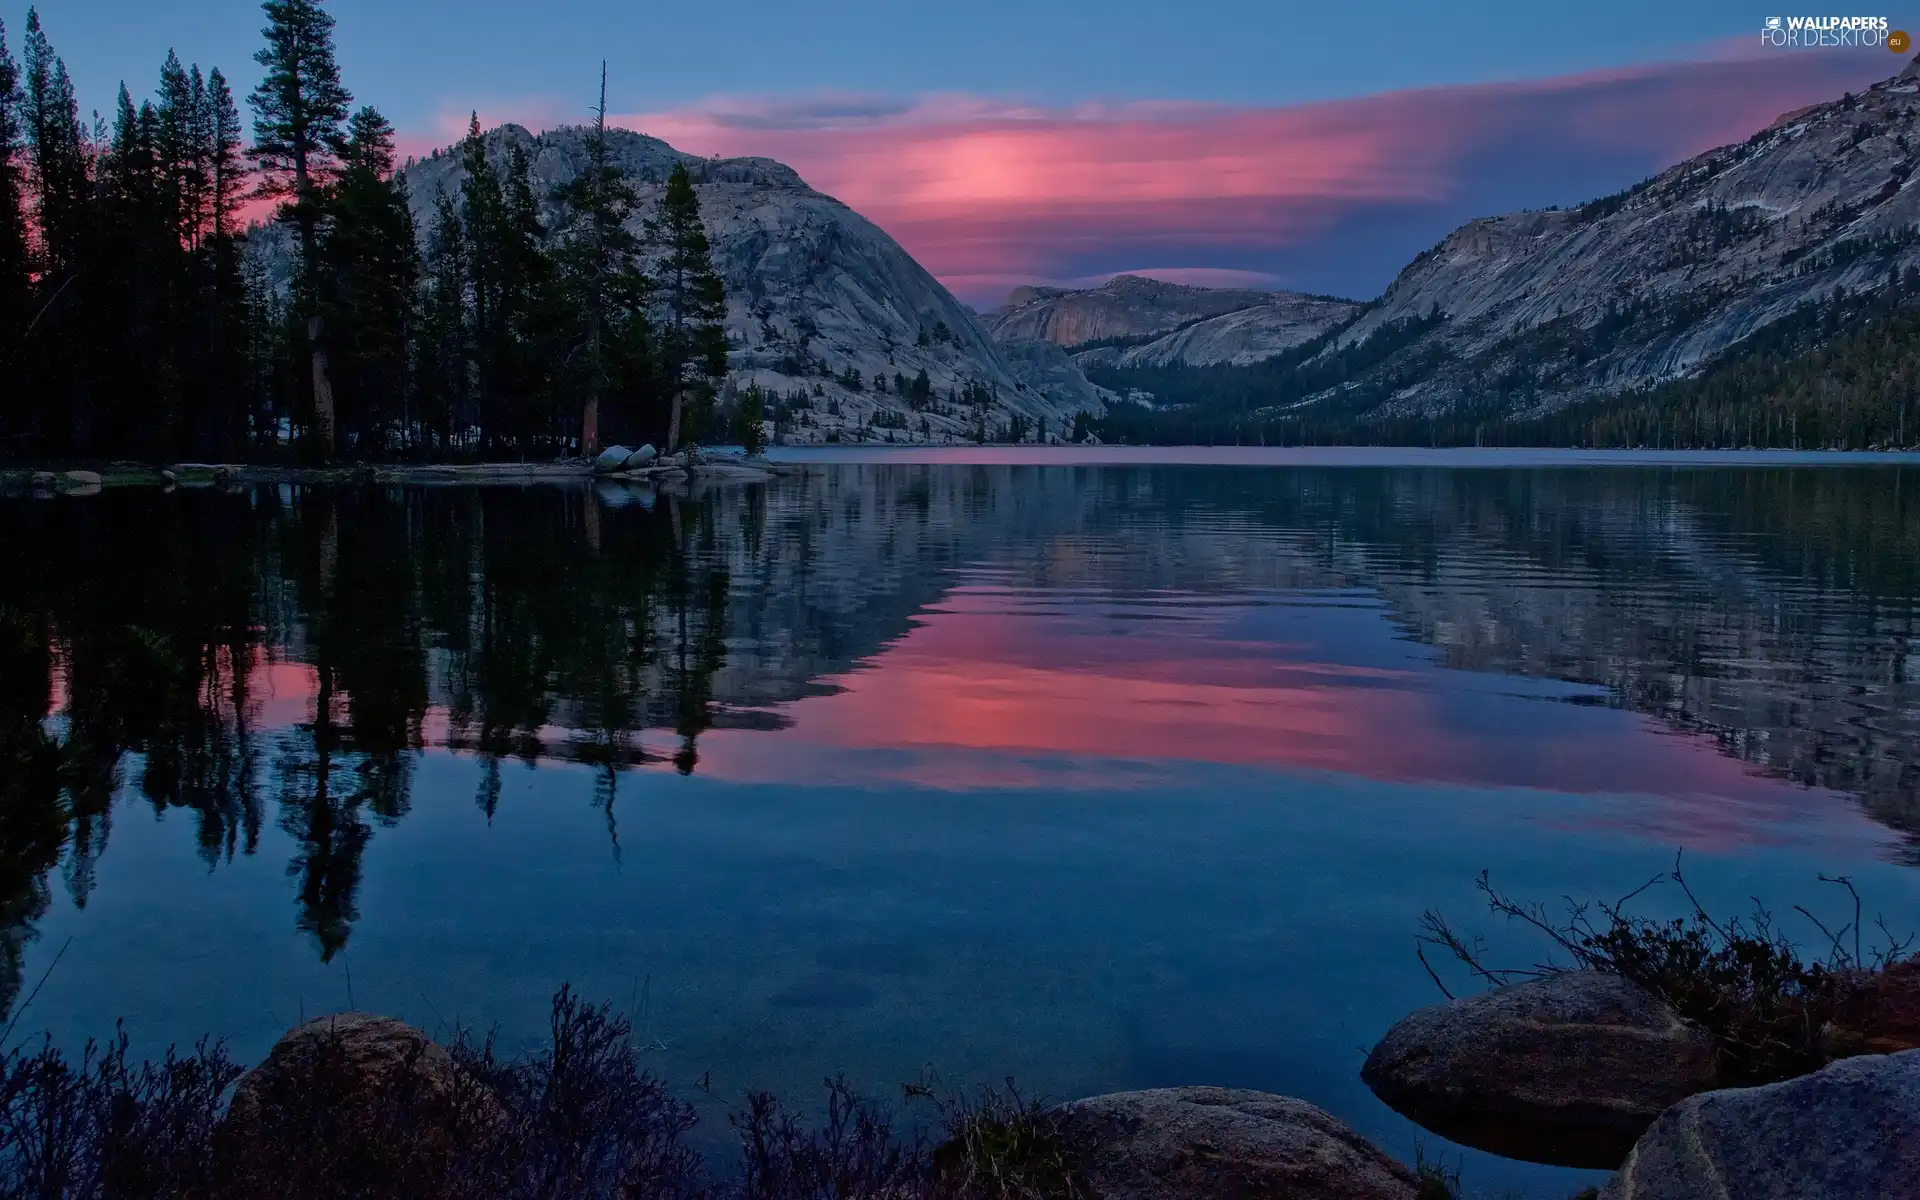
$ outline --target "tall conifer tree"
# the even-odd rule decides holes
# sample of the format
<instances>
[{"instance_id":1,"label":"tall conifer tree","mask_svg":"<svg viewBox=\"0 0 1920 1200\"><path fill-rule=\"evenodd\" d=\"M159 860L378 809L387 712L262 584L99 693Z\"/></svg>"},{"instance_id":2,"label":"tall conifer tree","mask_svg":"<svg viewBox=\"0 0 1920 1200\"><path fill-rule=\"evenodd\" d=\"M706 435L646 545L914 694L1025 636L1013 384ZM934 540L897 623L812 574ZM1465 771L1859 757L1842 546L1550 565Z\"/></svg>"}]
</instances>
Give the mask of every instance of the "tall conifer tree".
<instances>
[{"instance_id":1,"label":"tall conifer tree","mask_svg":"<svg viewBox=\"0 0 1920 1200\"><path fill-rule=\"evenodd\" d=\"M95 424L89 368L98 359L89 343L89 325L82 308L89 289L82 278L95 230L91 145L79 117L73 87L65 66L44 34L37 10L29 8L24 43L21 113L27 144L33 221L39 236L32 266L37 283L23 349L39 366L35 399L43 414L34 422L52 450L91 451Z\"/></svg>"},{"instance_id":2,"label":"tall conifer tree","mask_svg":"<svg viewBox=\"0 0 1920 1200\"><path fill-rule=\"evenodd\" d=\"M662 252L655 275L654 289L662 312L659 331L660 360L672 398L667 444L670 454L678 447L689 401L709 401L716 381L726 374L726 344L721 320L725 313L724 287L712 265L709 244L701 219L698 199L684 162L674 166L662 199L659 214L648 228Z\"/></svg>"},{"instance_id":3,"label":"tall conifer tree","mask_svg":"<svg viewBox=\"0 0 1920 1200\"><path fill-rule=\"evenodd\" d=\"M341 173L328 194L329 219L321 235L322 291L318 299L341 355L335 369L341 383L341 427L357 435L363 452L382 452L389 433L405 430L408 381L407 340L412 332L412 307L419 270L413 223L403 192L394 179L394 135L391 125L372 107L363 107L351 118Z\"/></svg>"},{"instance_id":4,"label":"tall conifer tree","mask_svg":"<svg viewBox=\"0 0 1920 1200\"><path fill-rule=\"evenodd\" d=\"M421 423L429 445L443 455L451 452L455 427L470 417L472 364L467 302L469 275L468 242L459 212L445 191L436 192L427 243L421 320L416 348L417 372L422 394Z\"/></svg>"},{"instance_id":5,"label":"tall conifer tree","mask_svg":"<svg viewBox=\"0 0 1920 1200\"><path fill-rule=\"evenodd\" d=\"M283 199L281 218L293 221L299 233L310 310L307 325L311 373L313 436L319 458L333 454L335 414L325 343L324 319L313 300L323 189L337 171L346 142L344 130L352 98L340 80L333 44L334 19L314 0L265 0L262 6L269 22L263 33L267 43L255 56L267 74L249 98L255 115L253 156L261 174L261 195Z\"/></svg>"},{"instance_id":6,"label":"tall conifer tree","mask_svg":"<svg viewBox=\"0 0 1920 1200\"><path fill-rule=\"evenodd\" d=\"M639 203L632 184L613 161L606 131L606 68L603 62L595 122L585 141L587 167L557 193L566 215L566 241L561 254L569 298L577 308L580 326L578 342L583 394L580 429L580 453L591 458L600 448L601 407L615 376L614 345L632 345L643 332L632 327L643 319L640 310L647 284L640 266L640 241L627 226Z\"/></svg>"},{"instance_id":7,"label":"tall conifer tree","mask_svg":"<svg viewBox=\"0 0 1920 1200\"><path fill-rule=\"evenodd\" d=\"M24 166L18 66L7 49L4 22L0 22L0 370L15 379L7 400L0 407L0 439L19 436L25 411L25 386L18 365L17 346L27 321L30 280L27 257Z\"/></svg>"}]
</instances>

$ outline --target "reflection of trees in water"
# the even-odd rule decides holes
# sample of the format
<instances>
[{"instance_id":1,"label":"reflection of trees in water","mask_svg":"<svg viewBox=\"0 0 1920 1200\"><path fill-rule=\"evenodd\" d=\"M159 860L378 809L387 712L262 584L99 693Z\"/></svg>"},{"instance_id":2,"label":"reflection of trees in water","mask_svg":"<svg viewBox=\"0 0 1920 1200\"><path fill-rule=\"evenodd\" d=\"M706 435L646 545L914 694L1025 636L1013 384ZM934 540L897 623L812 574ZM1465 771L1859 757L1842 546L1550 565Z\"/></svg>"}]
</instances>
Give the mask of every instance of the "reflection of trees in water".
<instances>
[{"instance_id":1,"label":"reflection of trees in water","mask_svg":"<svg viewBox=\"0 0 1920 1200\"><path fill-rule=\"evenodd\" d=\"M48 877L57 866L76 905L85 905L110 828L114 793L129 782L155 807L193 810L200 853L209 865L257 850L263 818L262 783L296 849L288 868L296 889L297 923L330 959L351 935L364 853L376 825L399 822L411 808L413 774L431 714L439 713L445 743L480 759L480 803L490 814L499 802L500 760L556 758L595 766L593 801L606 809L611 834L618 774L649 759L639 736L646 727L675 730L689 765L725 654L726 572L675 537L676 514L667 508L603 513L592 530L583 494L555 489L395 491L262 489L245 496L181 494L160 523L145 502L110 495L80 509L27 508L0 533L0 553L48 566L0 598L0 1012L18 991L23 951L50 899ZM260 730L257 682L278 661L310 665L315 691L309 718L286 728ZM709 525L695 504L677 502L690 534Z\"/></svg>"},{"instance_id":2,"label":"reflection of trees in water","mask_svg":"<svg viewBox=\"0 0 1920 1200\"><path fill-rule=\"evenodd\" d=\"M507 760L576 762L592 769L585 799L602 809L617 853L617 799L625 771L648 762L693 772L708 728L779 728L782 704L819 691L911 628L916 614L945 597L963 563L990 564L1011 583L1115 595L1358 587L1383 597L1394 620L1453 666L1604 683L1625 706L1716 737L1727 752L1770 772L1857 793L1880 820L1920 832L1912 642L1920 556L1912 471L1405 471L962 468L872 466L697 498L594 497L560 489L257 489L239 496L186 492L165 500L110 492L85 503L18 505L0 523L0 559L44 565L9 577L0 600L0 1008L11 999L56 867L76 904L89 894L123 781L160 809L187 809L208 867L257 848L268 804L291 839L298 925L331 957L351 934L363 853L379 826L405 819L420 751L431 742L477 760L476 804L491 818ZM298 725L263 729L267 667L309 669L320 702Z\"/></svg>"}]
</instances>

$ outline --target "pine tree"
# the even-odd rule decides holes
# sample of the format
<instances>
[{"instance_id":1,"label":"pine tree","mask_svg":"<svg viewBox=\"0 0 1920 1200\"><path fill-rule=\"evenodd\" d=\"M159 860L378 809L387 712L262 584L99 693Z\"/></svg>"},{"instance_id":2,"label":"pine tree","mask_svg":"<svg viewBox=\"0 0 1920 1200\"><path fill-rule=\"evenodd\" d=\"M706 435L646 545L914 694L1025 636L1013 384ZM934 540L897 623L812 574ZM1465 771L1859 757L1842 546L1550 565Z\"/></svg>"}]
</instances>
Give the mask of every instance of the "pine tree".
<instances>
[{"instance_id":1,"label":"pine tree","mask_svg":"<svg viewBox=\"0 0 1920 1200\"><path fill-rule=\"evenodd\" d=\"M343 131L352 97L340 80L332 39L334 20L315 0L265 0L262 6L269 22L263 33L267 43L254 57L268 72L249 100L255 114L253 157L261 175L260 195L283 200L280 219L292 221L298 229L310 308L316 267L323 189L337 171L346 140ZM335 415L321 313L313 306L307 321L311 376L314 448L319 458L333 454Z\"/></svg>"},{"instance_id":2,"label":"pine tree","mask_svg":"<svg viewBox=\"0 0 1920 1200\"><path fill-rule=\"evenodd\" d=\"M30 279L27 252L24 165L21 155L22 129L18 66L7 49L4 22L0 22L0 370L15 381L0 408L0 440L22 435L26 412L25 385L16 349L29 316Z\"/></svg>"},{"instance_id":3,"label":"pine tree","mask_svg":"<svg viewBox=\"0 0 1920 1200\"><path fill-rule=\"evenodd\" d=\"M421 423L430 444L443 456L452 452L454 428L467 422L471 409L472 362L466 290L470 279L468 243L460 214L443 190L435 195L433 218L428 230L421 318L415 352L422 397Z\"/></svg>"},{"instance_id":4,"label":"pine tree","mask_svg":"<svg viewBox=\"0 0 1920 1200\"><path fill-rule=\"evenodd\" d=\"M90 452L95 424L89 368L100 358L89 344L90 327L81 306L88 290L81 280L95 223L90 141L80 121L71 80L42 29L37 10L29 8L23 52L22 121L27 141L32 220L39 236L30 262L37 286L28 304L34 308L23 337L23 352L31 357L37 384L31 401L40 411L26 420L54 450Z\"/></svg>"},{"instance_id":5,"label":"pine tree","mask_svg":"<svg viewBox=\"0 0 1920 1200\"><path fill-rule=\"evenodd\" d=\"M715 381L726 374L726 343L721 320L725 312L724 286L712 266L709 243L701 221L698 200L684 162L671 172L657 218L649 224L651 234L663 252L655 274L654 289L662 315L659 325L660 362L666 386L671 390L672 404L667 443L669 454L678 448L689 400L704 401L711 397Z\"/></svg>"},{"instance_id":6,"label":"pine tree","mask_svg":"<svg viewBox=\"0 0 1920 1200\"><path fill-rule=\"evenodd\" d=\"M237 234L237 213L245 193L247 176L242 159L242 131L238 110L227 82L219 69L215 67L208 76L206 108L209 123L207 168L208 174L208 211L210 232L216 240Z\"/></svg>"},{"instance_id":7,"label":"pine tree","mask_svg":"<svg viewBox=\"0 0 1920 1200\"><path fill-rule=\"evenodd\" d=\"M265 420L255 408L258 390L248 386L248 360L255 333L240 250L238 214L247 186L240 117L231 90L218 67L207 74L200 118L204 124L203 289L201 304L206 362L201 370L209 395L194 439L200 454L222 458L248 443Z\"/></svg>"},{"instance_id":8,"label":"pine tree","mask_svg":"<svg viewBox=\"0 0 1920 1200\"><path fill-rule=\"evenodd\" d=\"M757 383L751 383L741 394L736 415L736 427L735 432L747 455L754 456L763 453L766 445L766 439L763 423L765 419L765 396Z\"/></svg>"},{"instance_id":9,"label":"pine tree","mask_svg":"<svg viewBox=\"0 0 1920 1200\"><path fill-rule=\"evenodd\" d=\"M554 304L554 260L543 248L547 235L532 180L531 164L524 147L516 143L508 149L506 170L501 179L498 238L500 303L497 313L501 335L497 368L501 428L522 460L538 440L555 435L558 425L550 329Z\"/></svg>"},{"instance_id":10,"label":"pine tree","mask_svg":"<svg viewBox=\"0 0 1920 1200\"><path fill-rule=\"evenodd\" d=\"M195 96L193 85L176 52L170 49L161 70L156 116L158 129L154 147L159 188L169 222L179 242L191 250L198 245L204 150L199 139L201 97Z\"/></svg>"},{"instance_id":11,"label":"pine tree","mask_svg":"<svg viewBox=\"0 0 1920 1200\"><path fill-rule=\"evenodd\" d=\"M606 129L606 68L603 62L595 122L585 141L586 169L556 193L565 213L564 241L560 256L568 298L579 316L578 346L583 398L580 428L580 454L589 457L599 453L601 406L616 373L615 346L644 343L644 317L641 310L647 284L640 265L640 243L627 225L639 203L633 187L612 160Z\"/></svg>"},{"instance_id":12,"label":"pine tree","mask_svg":"<svg viewBox=\"0 0 1920 1200\"><path fill-rule=\"evenodd\" d=\"M532 416L542 397L536 327L550 271L539 245L544 236L524 150L516 145L509 149L504 175L493 164L475 112L460 151L463 170L461 217L467 249L476 414L484 446L490 453L524 452L536 429Z\"/></svg>"},{"instance_id":13,"label":"pine tree","mask_svg":"<svg viewBox=\"0 0 1920 1200\"><path fill-rule=\"evenodd\" d=\"M42 261L38 264L43 276L52 276L56 287L79 265L88 231L91 184L86 133L80 121L73 88L63 61L55 54L42 29L37 10L29 8L25 49L25 72L22 111L30 153L36 224L41 235Z\"/></svg>"},{"instance_id":14,"label":"pine tree","mask_svg":"<svg viewBox=\"0 0 1920 1200\"><path fill-rule=\"evenodd\" d=\"M502 314L505 304L503 249L505 219L499 179L490 162L476 112L471 112L468 132L459 152L465 176L461 184L461 220L468 253L466 260L470 297L476 419L483 440L489 444L500 436L503 423L502 357L506 347Z\"/></svg>"},{"instance_id":15,"label":"pine tree","mask_svg":"<svg viewBox=\"0 0 1920 1200\"><path fill-rule=\"evenodd\" d=\"M339 355L333 365L339 384L339 428L354 437L362 453L383 453L392 433L406 441L409 418L408 346L419 267L412 220L403 191L394 178L393 129L377 110L364 106L350 119L348 140L342 151L342 170L327 192L328 220L320 233L318 309L325 317Z\"/></svg>"}]
</instances>

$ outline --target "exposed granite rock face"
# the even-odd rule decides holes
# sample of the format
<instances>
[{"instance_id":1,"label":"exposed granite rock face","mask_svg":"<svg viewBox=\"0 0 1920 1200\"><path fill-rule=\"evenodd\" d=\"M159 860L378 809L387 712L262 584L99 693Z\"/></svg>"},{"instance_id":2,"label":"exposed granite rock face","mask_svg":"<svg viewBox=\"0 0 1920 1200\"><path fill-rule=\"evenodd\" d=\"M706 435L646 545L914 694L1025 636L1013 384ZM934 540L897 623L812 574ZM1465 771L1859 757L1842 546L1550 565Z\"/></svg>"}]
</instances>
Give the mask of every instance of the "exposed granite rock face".
<instances>
[{"instance_id":1,"label":"exposed granite rock face","mask_svg":"<svg viewBox=\"0 0 1920 1200\"><path fill-rule=\"evenodd\" d=\"M1060 1132L1093 1194L1101 1200L1258 1200L1415 1200L1419 1193L1413 1174L1333 1116L1302 1100L1256 1091L1211 1087L1181 1087L1109 1094L1068 1103L1058 1112Z\"/></svg>"},{"instance_id":2,"label":"exposed granite rock face","mask_svg":"<svg viewBox=\"0 0 1920 1200\"><path fill-rule=\"evenodd\" d=\"M1385 325L1441 313L1445 323L1389 360L1385 369L1412 370L1413 380L1370 409L1382 416L1443 412L1484 395L1490 379L1534 393L1517 408L1538 411L1691 374L1740 340L1840 285L1852 291L1882 287L1890 270L1920 264L1920 193L1911 178L1920 148L1920 73L1914 65L1862 94L1791 113L1743 143L1714 150L1677 165L1629 192L1572 209L1513 214L1473 221L1415 259L1390 286L1379 304L1340 336L1342 346L1364 339ZM1546 325L1592 329L1611 311L1630 315L1597 356L1582 359L1537 334Z\"/></svg>"},{"instance_id":3,"label":"exposed granite rock face","mask_svg":"<svg viewBox=\"0 0 1920 1200\"><path fill-rule=\"evenodd\" d=\"M1097 414L1104 411L1106 405L1120 399L1114 392L1092 385L1068 352L1054 343L1042 341L1011 341L998 344L1001 354L1017 377L1065 407ZM1065 434L1066 426L1050 424L1049 434Z\"/></svg>"},{"instance_id":4,"label":"exposed granite rock face","mask_svg":"<svg viewBox=\"0 0 1920 1200\"><path fill-rule=\"evenodd\" d=\"M1385 1103L1412 1120L1455 1141L1511 1157L1570 1166L1602 1168L1617 1166L1649 1124L1674 1102L1719 1085L1715 1049L1707 1034L1677 1017L1663 1002L1621 977L1597 972L1569 972L1532 983L1508 987L1418 1010L1394 1026L1368 1056L1361 1077Z\"/></svg>"},{"instance_id":5,"label":"exposed granite rock face","mask_svg":"<svg viewBox=\"0 0 1920 1200\"><path fill-rule=\"evenodd\" d=\"M1698 1197L1736 1197L1740 1200L1859 1200L1920 1195L1920 1050L1897 1054L1848 1059L1797 1079L1761 1087L1712 1091L1678 1103L1654 1122L1602 1194L1604 1200L1693 1200Z\"/></svg>"},{"instance_id":6,"label":"exposed granite rock face","mask_svg":"<svg viewBox=\"0 0 1920 1200\"><path fill-rule=\"evenodd\" d=\"M1119 275L1097 288L1076 290L1034 287L1014 288L1005 307L987 315L985 321L997 339L1004 341L1049 341L1067 348L1100 339L1142 337L1163 333L1199 320L1270 302L1277 294L1252 290L1198 288L1129 275Z\"/></svg>"},{"instance_id":7,"label":"exposed granite rock face","mask_svg":"<svg viewBox=\"0 0 1920 1200\"><path fill-rule=\"evenodd\" d=\"M1352 320L1364 306L1348 301L1290 293L1272 293L1265 302L1185 326L1142 345L1127 347L1102 347L1075 355L1075 361L1084 367L1248 365L1263 360L1317 338Z\"/></svg>"},{"instance_id":8,"label":"exposed granite rock face","mask_svg":"<svg viewBox=\"0 0 1920 1200\"><path fill-rule=\"evenodd\" d=\"M1080 410L1103 412L1106 397L1071 366L1036 370L1030 357L1008 357L974 316L887 234L841 202L809 188L791 168L767 158L701 159L641 133L614 129L608 132L615 161L636 180L646 217L675 165L685 163L693 177L717 268L727 286L730 386L743 387L750 381L783 391L822 389L808 434L816 441L831 430L850 440L878 411L908 412L892 381L896 374L910 380L923 368L941 399L971 383L990 389L995 397L988 421L1002 424L1015 413L1057 428ZM563 128L536 135L509 123L485 134L489 159L502 168L515 145L525 152L551 228L558 215L550 194L583 168L585 129ZM406 166L402 179L423 236L437 191L456 197L463 175L457 152L445 151ZM892 431L896 441L966 437L972 428L970 414L910 413L909 429ZM842 382L849 367L861 374L858 391ZM872 386L875 376L886 376L885 392ZM828 413L828 398L837 401L839 415Z\"/></svg>"}]
</instances>

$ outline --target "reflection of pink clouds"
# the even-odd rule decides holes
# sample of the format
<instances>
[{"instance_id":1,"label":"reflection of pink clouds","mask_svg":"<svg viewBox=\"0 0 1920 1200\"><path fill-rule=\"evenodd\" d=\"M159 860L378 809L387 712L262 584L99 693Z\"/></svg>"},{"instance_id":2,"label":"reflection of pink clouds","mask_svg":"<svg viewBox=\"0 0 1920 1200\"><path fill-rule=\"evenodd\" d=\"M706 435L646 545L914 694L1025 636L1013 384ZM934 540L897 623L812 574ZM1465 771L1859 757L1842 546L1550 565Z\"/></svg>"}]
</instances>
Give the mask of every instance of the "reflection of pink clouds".
<instances>
[{"instance_id":1,"label":"reflection of pink clouds","mask_svg":"<svg viewBox=\"0 0 1920 1200\"><path fill-rule=\"evenodd\" d=\"M999 612L992 592L962 592L869 663L838 680L842 690L793 705L793 728L780 734L709 734L702 742L702 774L757 781L816 777L960 788L1060 784L1076 774L1110 787L1159 782L1165 772L1153 764L1208 762L1270 769L1327 771L1386 781L1536 788L1594 796L1626 793L1688 801L1632 810L1639 823L1693 828L1688 844L1708 845L1754 824L1800 821L1813 809L1822 821L1853 810L1830 797L1754 776L1700 740L1656 734L1641 718L1608 710L1555 708L1519 732L1499 732L1496 722L1460 728L1448 708L1462 699L1428 672L1357 667L1313 660L1310 648L1227 640L1215 619L1116 636L1068 619ZM1474 706L1549 703L1475 691Z\"/></svg>"},{"instance_id":2,"label":"reflection of pink clouds","mask_svg":"<svg viewBox=\"0 0 1920 1200\"><path fill-rule=\"evenodd\" d=\"M315 668L309 664L289 661L257 662L250 671L247 688L251 702L249 723L257 729L277 729L314 721L317 715L315 709L319 680ZM343 695L335 698L343 704L345 699Z\"/></svg>"}]
</instances>

